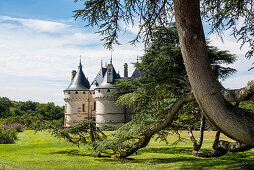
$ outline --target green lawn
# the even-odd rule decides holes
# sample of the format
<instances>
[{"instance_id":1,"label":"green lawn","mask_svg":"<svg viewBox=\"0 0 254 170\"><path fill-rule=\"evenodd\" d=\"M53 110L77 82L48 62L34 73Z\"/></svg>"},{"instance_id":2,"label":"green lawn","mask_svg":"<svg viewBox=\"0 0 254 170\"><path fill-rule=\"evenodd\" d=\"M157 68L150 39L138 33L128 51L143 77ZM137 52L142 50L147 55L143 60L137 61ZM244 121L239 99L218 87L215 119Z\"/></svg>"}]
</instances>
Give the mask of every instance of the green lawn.
<instances>
[{"instance_id":1,"label":"green lawn","mask_svg":"<svg viewBox=\"0 0 254 170\"><path fill-rule=\"evenodd\" d=\"M218 158L211 158L207 159L203 158L198 158L191 155L191 142L188 140L181 142L176 146L168 145L164 143L155 142L154 140L150 142L149 146L141 150L136 154L126 159L115 159L106 157L98 158L90 157L88 154L87 148L84 147L78 148L58 139L52 137L46 132L40 132L36 134L31 130L26 130L25 132L19 133L18 140L15 144L0 144L0 169L3 169L3 165L5 165L5 169L98 169L102 170L107 169L183 169L254 169L254 148L250 151L242 153L229 153L222 157ZM211 148L215 132L206 132L206 137L204 143L204 149L211 149ZM176 136L168 136L171 144L176 138ZM187 132L181 132L182 136L187 138Z\"/></svg>"}]
</instances>

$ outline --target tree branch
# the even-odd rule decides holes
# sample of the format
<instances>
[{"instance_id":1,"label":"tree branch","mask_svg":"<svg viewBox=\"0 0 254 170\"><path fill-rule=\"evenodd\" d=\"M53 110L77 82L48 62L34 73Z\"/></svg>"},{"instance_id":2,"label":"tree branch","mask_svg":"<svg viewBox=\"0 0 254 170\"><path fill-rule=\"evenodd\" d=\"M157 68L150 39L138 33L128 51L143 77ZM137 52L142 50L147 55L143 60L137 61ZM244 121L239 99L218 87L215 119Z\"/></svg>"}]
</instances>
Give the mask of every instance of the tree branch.
<instances>
[{"instance_id":1,"label":"tree branch","mask_svg":"<svg viewBox=\"0 0 254 170\"><path fill-rule=\"evenodd\" d=\"M253 100L254 98L254 85L250 85L239 89L229 90L223 89L222 92L223 95L227 101L232 102L239 102L249 100Z\"/></svg>"},{"instance_id":2,"label":"tree branch","mask_svg":"<svg viewBox=\"0 0 254 170\"><path fill-rule=\"evenodd\" d=\"M142 132L141 131L140 136L142 136L138 141L135 146L126 150L126 151L116 155L112 155L112 157L114 157L125 158L131 155L138 150L142 148L146 147L150 140L153 135L161 130L162 130L169 126L173 121L175 117L179 110L185 103L190 102L195 100L194 96L192 93L188 93L181 96L173 105L169 110L167 115L165 119L146 129ZM219 132L217 132L217 133L215 141L215 147L218 142L218 148L220 148L221 149L207 152L198 152L202 145L203 138L203 134L205 123L205 116L203 116L201 120L199 139L198 143L196 142L196 150L193 150L193 155L195 156L206 157L212 157L225 155L228 152L224 150L220 150L223 148L222 144L223 143L218 141L219 139ZM235 94L233 99L231 95L228 95L227 91L230 91L228 90L223 90L224 97L231 102L235 102L242 101L250 99L251 98L246 97L242 97L243 91L251 96L254 94L252 89L254 86L252 85L253 86L249 86L236 90L231 90L231 94ZM248 148L252 146L246 146L242 144L231 144L229 148L233 148L234 145L240 150L240 148ZM194 140L196 141L194 137L192 133L192 135Z\"/></svg>"},{"instance_id":3,"label":"tree branch","mask_svg":"<svg viewBox=\"0 0 254 170\"><path fill-rule=\"evenodd\" d=\"M223 156L224 155L228 152L241 152L249 150L253 148L254 148L254 146L248 145L241 142L230 142L222 140L219 140L220 132L221 131L217 131L214 142L213 147L214 150L212 151L201 152L194 150L192 151L192 155L199 157L203 157L207 158Z\"/></svg>"},{"instance_id":4,"label":"tree branch","mask_svg":"<svg viewBox=\"0 0 254 170\"><path fill-rule=\"evenodd\" d=\"M169 126L173 121L180 108L186 103L191 101L195 100L193 94L189 93L187 94L185 94L178 99L169 110L167 115L165 119L146 129L142 132L141 132L140 136L143 136L137 141L135 146L126 150L126 151L116 155L112 155L111 157L114 157L125 158L129 156L138 150L142 148L147 146L150 140L153 135L161 130L162 130Z\"/></svg>"}]
</instances>

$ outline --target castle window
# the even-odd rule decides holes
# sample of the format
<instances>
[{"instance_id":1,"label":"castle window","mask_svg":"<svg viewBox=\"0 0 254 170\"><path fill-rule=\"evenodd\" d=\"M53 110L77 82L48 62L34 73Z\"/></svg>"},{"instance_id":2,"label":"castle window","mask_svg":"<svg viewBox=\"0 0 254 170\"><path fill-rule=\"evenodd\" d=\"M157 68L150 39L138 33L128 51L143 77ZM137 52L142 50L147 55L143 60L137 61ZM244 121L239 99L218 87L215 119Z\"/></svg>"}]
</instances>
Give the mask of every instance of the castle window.
<instances>
[{"instance_id":1,"label":"castle window","mask_svg":"<svg viewBox=\"0 0 254 170\"><path fill-rule=\"evenodd\" d=\"M96 110L96 102L94 102L94 110Z\"/></svg>"},{"instance_id":2,"label":"castle window","mask_svg":"<svg viewBox=\"0 0 254 170\"><path fill-rule=\"evenodd\" d=\"M67 113L67 104L65 104L65 113Z\"/></svg>"},{"instance_id":3,"label":"castle window","mask_svg":"<svg viewBox=\"0 0 254 170\"><path fill-rule=\"evenodd\" d=\"M110 92L110 89L107 89L107 92Z\"/></svg>"},{"instance_id":4,"label":"castle window","mask_svg":"<svg viewBox=\"0 0 254 170\"><path fill-rule=\"evenodd\" d=\"M85 112L85 104L82 104L82 112Z\"/></svg>"},{"instance_id":5,"label":"castle window","mask_svg":"<svg viewBox=\"0 0 254 170\"><path fill-rule=\"evenodd\" d=\"M69 92L68 92L69 94L71 93Z\"/></svg>"},{"instance_id":6,"label":"castle window","mask_svg":"<svg viewBox=\"0 0 254 170\"><path fill-rule=\"evenodd\" d=\"M77 94L78 94L78 91L74 92Z\"/></svg>"},{"instance_id":7,"label":"castle window","mask_svg":"<svg viewBox=\"0 0 254 170\"><path fill-rule=\"evenodd\" d=\"M97 91L100 92L100 90Z\"/></svg>"},{"instance_id":8,"label":"castle window","mask_svg":"<svg viewBox=\"0 0 254 170\"><path fill-rule=\"evenodd\" d=\"M83 94L86 94L84 91Z\"/></svg>"}]
</instances>

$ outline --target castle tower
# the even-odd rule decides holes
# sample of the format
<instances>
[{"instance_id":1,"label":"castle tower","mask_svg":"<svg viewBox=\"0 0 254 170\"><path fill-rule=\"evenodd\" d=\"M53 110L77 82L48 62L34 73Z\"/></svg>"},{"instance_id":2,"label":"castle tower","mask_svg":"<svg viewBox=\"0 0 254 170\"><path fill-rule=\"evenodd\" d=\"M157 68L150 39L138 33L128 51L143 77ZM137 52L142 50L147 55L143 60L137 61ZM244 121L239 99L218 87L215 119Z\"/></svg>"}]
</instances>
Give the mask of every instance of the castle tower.
<instances>
[{"instance_id":1,"label":"castle tower","mask_svg":"<svg viewBox=\"0 0 254 170\"><path fill-rule=\"evenodd\" d=\"M116 102L116 98L111 94L116 91L114 87L113 88L113 83L114 85L116 79L120 79L120 75L116 73L112 63L112 58L110 64L108 64L106 72L104 77L103 80L100 85L95 88L95 92L94 96L96 100L96 126L100 126L104 124L111 124L124 123L126 122L125 115L125 107L116 105L115 102Z\"/></svg>"},{"instance_id":2,"label":"castle tower","mask_svg":"<svg viewBox=\"0 0 254 170\"><path fill-rule=\"evenodd\" d=\"M71 127L73 126L81 120L87 119L91 119L95 120L95 100L90 93L89 89L90 87L89 81L86 78L82 70L82 67L81 60L77 72L73 71L72 74L72 80L69 86L65 91L64 89L65 110L65 116L64 127Z\"/></svg>"}]
</instances>

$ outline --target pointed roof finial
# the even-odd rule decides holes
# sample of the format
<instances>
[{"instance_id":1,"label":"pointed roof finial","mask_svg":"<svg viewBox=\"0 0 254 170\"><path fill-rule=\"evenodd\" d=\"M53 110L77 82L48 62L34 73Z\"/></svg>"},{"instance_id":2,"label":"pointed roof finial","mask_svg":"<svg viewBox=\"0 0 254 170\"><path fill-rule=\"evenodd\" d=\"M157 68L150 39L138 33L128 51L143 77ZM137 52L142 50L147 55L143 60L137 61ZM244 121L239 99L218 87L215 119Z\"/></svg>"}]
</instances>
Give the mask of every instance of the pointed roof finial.
<instances>
[{"instance_id":1,"label":"pointed roof finial","mask_svg":"<svg viewBox=\"0 0 254 170\"><path fill-rule=\"evenodd\" d=\"M137 63L139 63L139 56L137 54Z\"/></svg>"},{"instance_id":2,"label":"pointed roof finial","mask_svg":"<svg viewBox=\"0 0 254 170\"><path fill-rule=\"evenodd\" d=\"M101 69L103 66L103 62L101 57Z\"/></svg>"},{"instance_id":3,"label":"pointed roof finial","mask_svg":"<svg viewBox=\"0 0 254 170\"><path fill-rule=\"evenodd\" d=\"M110 64L112 64L112 52L111 50L111 55Z\"/></svg>"},{"instance_id":4,"label":"pointed roof finial","mask_svg":"<svg viewBox=\"0 0 254 170\"><path fill-rule=\"evenodd\" d=\"M82 68L81 59L81 54L80 56L80 60L79 67L77 68L81 69Z\"/></svg>"}]
</instances>

